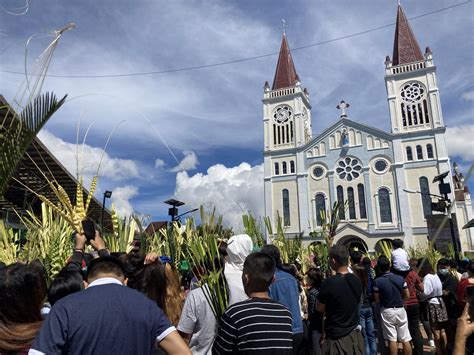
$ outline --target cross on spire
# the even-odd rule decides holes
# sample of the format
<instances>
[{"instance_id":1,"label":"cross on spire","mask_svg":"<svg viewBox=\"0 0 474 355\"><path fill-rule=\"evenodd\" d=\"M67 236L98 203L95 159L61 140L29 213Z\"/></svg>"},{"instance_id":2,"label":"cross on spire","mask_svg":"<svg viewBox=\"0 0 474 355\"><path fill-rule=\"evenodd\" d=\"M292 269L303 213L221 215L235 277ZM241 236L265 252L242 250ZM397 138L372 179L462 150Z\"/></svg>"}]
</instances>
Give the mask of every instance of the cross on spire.
<instances>
[{"instance_id":1,"label":"cross on spire","mask_svg":"<svg viewBox=\"0 0 474 355\"><path fill-rule=\"evenodd\" d=\"M342 101L335 107L341 111L340 117L342 117L340 118L347 117L346 109L351 106L350 105L350 104L345 102L344 100L340 100Z\"/></svg>"},{"instance_id":2,"label":"cross on spire","mask_svg":"<svg viewBox=\"0 0 474 355\"><path fill-rule=\"evenodd\" d=\"M285 36L286 32L286 28L287 26L286 24L286 20L282 18L282 25L283 33Z\"/></svg>"}]
</instances>

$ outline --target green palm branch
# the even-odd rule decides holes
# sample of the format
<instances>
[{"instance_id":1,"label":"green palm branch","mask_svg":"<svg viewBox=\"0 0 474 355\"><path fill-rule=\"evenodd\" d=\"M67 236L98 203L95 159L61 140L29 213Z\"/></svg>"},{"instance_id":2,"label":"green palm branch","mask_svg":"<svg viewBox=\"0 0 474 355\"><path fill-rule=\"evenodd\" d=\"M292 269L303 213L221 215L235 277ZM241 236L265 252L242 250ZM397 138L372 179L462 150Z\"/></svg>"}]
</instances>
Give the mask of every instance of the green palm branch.
<instances>
[{"instance_id":1,"label":"green palm branch","mask_svg":"<svg viewBox=\"0 0 474 355\"><path fill-rule=\"evenodd\" d=\"M46 93L36 97L33 101L29 103L19 115L15 113L8 107L4 118L0 123L0 196L4 194L8 186L9 181L14 173L17 166L35 137L46 123L52 116L65 102L67 96L66 94L59 102L53 93Z\"/></svg>"}]
</instances>

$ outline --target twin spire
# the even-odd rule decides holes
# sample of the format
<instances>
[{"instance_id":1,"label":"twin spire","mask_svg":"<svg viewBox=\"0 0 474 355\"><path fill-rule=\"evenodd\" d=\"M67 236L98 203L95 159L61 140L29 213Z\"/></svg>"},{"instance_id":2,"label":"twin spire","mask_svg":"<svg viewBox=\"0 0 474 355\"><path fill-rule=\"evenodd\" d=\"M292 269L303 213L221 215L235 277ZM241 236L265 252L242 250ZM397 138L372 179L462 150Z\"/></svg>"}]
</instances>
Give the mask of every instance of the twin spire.
<instances>
[{"instance_id":1,"label":"twin spire","mask_svg":"<svg viewBox=\"0 0 474 355\"><path fill-rule=\"evenodd\" d=\"M396 26L394 40L392 65L394 66L423 60L424 58L417 41L400 4L399 3L397 13ZM295 86L300 79L296 71L295 67L288 44L285 32L284 31L282 38L281 46L272 87L272 90Z\"/></svg>"},{"instance_id":2,"label":"twin spire","mask_svg":"<svg viewBox=\"0 0 474 355\"><path fill-rule=\"evenodd\" d=\"M424 58L417 41L400 4L399 3L397 13L396 26L394 40L393 54L392 65L395 66L399 65L423 60Z\"/></svg>"},{"instance_id":3,"label":"twin spire","mask_svg":"<svg viewBox=\"0 0 474 355\"><path fill-rule=\"evenodd\" d=\"M272 90L275 90L288 87L295 86L299 79L298 74L297 74L288 44L285 33L283 33L281 46L273 83Z\"/></svg>"}]
</instances>

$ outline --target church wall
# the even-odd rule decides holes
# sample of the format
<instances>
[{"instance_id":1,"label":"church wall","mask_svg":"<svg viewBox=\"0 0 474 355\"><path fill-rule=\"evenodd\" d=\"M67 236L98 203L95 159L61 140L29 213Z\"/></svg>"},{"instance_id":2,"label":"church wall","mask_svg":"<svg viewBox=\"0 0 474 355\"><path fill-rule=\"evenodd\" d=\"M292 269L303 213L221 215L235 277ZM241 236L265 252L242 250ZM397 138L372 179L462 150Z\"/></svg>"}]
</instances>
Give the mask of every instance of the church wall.
<instances>
[{"instance_id":1,"label":"church wall","mask_svg":"<svg viewBox=\"0 0 474 355\"><path fill-rule=\"evenodd\" d=\"M290 225L287 229L287 233L299 233L300 229L299 216L298 200L297 196L298 192L296 179L292 178L285 179L281 178L279 179L274 179L272 185L272 218L274 222L276 221L277 212L283 219L283 211L282 190L287 189L289 193L290 219ZM276 223L273 224L275 228Z\"/></svg>"}]
</instances>

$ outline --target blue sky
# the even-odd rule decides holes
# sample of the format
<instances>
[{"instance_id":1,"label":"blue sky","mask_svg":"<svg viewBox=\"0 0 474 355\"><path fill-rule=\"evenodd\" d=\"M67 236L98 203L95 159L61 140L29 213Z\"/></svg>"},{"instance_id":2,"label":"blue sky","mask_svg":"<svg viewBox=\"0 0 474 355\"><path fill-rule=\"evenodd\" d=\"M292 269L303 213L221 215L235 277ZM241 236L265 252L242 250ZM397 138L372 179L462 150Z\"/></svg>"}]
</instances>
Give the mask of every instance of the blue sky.
<instances>
[{"instance_id":1,"label":"blue sky","mask_svg":"<svg viewBox=\"0 0 474 355\"><path fill-rule=\"evenodd\" d=\"M141 213L155 219L166 218L167 208L162 202L173 196L188 203L182 211L196 207L201 203L216 206L230 224L237 225L242 210L252 210L256 215L263 212L262 155L262 90L264 81L273 79L277 55L210 68L155 75L112 78L47 78L44 89L73 98L49 122L40 137L74 174L77 121L81 122L81 134L93 123L80 161L86 177L90 177L109 133L119 122L126 120L115 130L102 167L99 191L113 190L113 200L121 211ZM30 36L50 33L72 21L78 28L63 34L48 73L62 75L107 75L169 70L212 64L278 52L281 39L281 19L286 18L288 43L292 49L395 23L397 1L366 0L308 1L75 1L30 0L27 13L18 17L12 14L25 4L24 0L4 0L0 12L0 70L23 72L25 45ZM392 55L394 25L366 34L294 51L293 58L303 86L308 88L312 100L313 133L317 134L338 119L337 103L342 99L350 103L349 118L389 131L389 120L383 75L385 55ZM444 119L448 129L448 147L452 160L457 161L465 172L474 159L474 84L474 43L473 2L409 21L421 47L431 47L437 67ZM457 1L420 0L402 2L405 13L410 18L463 2ZM24 76L0 72L1 92L9 101L13 100ZM32 63L52 37L40 37L33 40L28 48L28 63ZM474 183L471 177L468 182L474 192Z\"/></svg>"}]
</instances>

